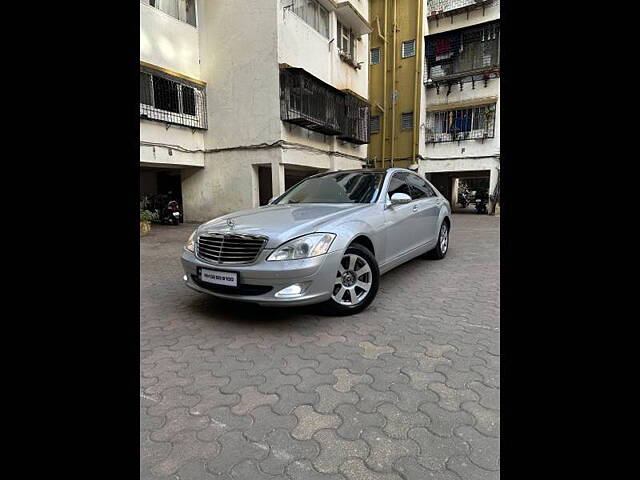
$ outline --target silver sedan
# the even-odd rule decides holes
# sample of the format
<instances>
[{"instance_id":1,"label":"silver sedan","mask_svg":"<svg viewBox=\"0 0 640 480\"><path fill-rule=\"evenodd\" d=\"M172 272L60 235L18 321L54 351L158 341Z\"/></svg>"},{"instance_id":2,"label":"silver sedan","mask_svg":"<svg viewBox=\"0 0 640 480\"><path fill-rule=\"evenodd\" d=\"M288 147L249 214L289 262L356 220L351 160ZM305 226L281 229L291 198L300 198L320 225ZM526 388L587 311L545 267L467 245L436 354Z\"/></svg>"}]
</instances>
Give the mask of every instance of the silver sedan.
<instances>
[{"instance_id":1,"label":"silver sedan","mask_svg":"<svg viewBox=\"0 0 640 480\"><path fill-rule=\"evenodd\" d=\"M298 305L320 303L332 314L352 314L363 310L375 299L381 275L401 264L421 255L441 260L447 254L451 224L451 208L449 203L428 181L409 170L393 168L385 170L369 169L328 172L308 177L262 207L240 211L217 218L199 226L188 239L182 254L185 284L196 291L228 299L252 302L263 305Z\"/></svg>"}]
</instances>

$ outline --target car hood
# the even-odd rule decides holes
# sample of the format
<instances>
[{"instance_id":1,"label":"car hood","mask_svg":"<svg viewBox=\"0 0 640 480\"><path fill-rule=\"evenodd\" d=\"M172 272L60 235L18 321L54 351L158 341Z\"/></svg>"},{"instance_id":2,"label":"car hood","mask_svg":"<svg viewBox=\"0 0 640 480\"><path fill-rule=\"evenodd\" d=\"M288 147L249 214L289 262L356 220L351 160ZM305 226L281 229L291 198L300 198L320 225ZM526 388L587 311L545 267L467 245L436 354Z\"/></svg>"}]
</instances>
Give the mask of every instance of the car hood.
<instances>
[{"instance_id":1,"label":"car hood","mask_svg":"<svg viewBox=\"0 0 640 480\"><path fill-rule=\"evenodd\" d=\"M345 216L349 216L362 210L372 206L372 204L287 204L265 206L236 212L216 218L200 226L197 233L212 232L263 235L269 237L267 248L274 248L291 239L302 235L319 231L331 232L331 227L345 220ZM234 227L230 227L227 220L232 220Z\"/></svg>"}]
</instances>

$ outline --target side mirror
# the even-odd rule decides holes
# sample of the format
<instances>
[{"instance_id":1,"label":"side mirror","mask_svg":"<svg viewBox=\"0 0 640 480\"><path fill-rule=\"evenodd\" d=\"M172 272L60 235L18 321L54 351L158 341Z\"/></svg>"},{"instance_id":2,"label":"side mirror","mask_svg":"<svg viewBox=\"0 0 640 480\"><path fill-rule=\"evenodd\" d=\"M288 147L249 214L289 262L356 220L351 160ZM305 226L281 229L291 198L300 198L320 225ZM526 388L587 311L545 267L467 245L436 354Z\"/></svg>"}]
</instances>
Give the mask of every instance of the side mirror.
<instances>
[{"instance_id":1,"label":"side mirror","mask_svg":"<svg viewBox=\"0 0 640 480\"><path fill-rule=\"evenodd\" d=\"M407 194L398 192L392 195L390 199L392 205L400 204L404 204L408 203L412 201L411 197Z\"/></svg>"}]
</instances>

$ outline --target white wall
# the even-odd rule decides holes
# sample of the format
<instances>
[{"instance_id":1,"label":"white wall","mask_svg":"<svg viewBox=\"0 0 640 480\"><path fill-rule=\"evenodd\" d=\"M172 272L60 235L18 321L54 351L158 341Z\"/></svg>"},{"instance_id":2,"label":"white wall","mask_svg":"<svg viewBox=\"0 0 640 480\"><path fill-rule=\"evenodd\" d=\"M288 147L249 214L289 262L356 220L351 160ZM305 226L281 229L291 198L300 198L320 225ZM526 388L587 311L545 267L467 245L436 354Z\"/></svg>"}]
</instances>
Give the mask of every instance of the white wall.
<instances>
[{"instance_id":1,"label":"white wall","mask_svg":"<svg viewBox=\"0 0 640 480\"><path fill-rule=\"evenodd\" d=\"M156 8L140 3L140 60L161 67L173 70L191 77L200 79L198 32L196 28L165 13Z\"/></svg>"}]
</instances>

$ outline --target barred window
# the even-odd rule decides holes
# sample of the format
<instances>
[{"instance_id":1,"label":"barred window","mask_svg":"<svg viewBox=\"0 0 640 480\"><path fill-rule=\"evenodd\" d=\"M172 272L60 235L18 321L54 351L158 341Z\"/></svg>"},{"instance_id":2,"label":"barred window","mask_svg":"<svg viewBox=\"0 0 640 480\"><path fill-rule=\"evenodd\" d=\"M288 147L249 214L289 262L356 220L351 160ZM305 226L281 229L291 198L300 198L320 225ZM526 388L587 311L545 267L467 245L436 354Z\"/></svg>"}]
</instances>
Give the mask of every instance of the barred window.
<instances>
[{"instance_id":1,"label":"barred window","mask_svg":"<svg viewBox=\"0 0 640 480\"><path fill-rule=\"evenodd\" d=\"M171 16L177 19L187 23L195 27L196 25L196 19L195 0L140 0L145 4L158 9Z\"/></svg>"},{"instance_id":2,"label":"barred window","mask_svg":"<svg viewBox=\"0 0 640 480\"><path fill-rule=\"evenodd\" d=\"M375 65L380 63L381 51L380 47L376 47L370 50L370 61L371 65Z\"/></svg>"},{"instance_id":3,"label":"barred window","mask_svg":"<svg viewBox=\"0 0 640 480\"><path fill-rule=\"evenodd\" d=\"M380 117L379 115L377 116L371 116L370 119L370 133L379 133L380 129Z\"/></svg>"},{"instance_id":4,"label":"barred window","mask_svg":"<svg viewBox=\"0 0 640 480\"><path fill-rule=\"evenodd\" d=\"M329 38L329 14L328 10L319 4L317 0L285 0L289 3L284 8L288 8L302 20L317 31L327 38Z\"/></svg>"},{"instance_id":5,"label":"barred window","mask_svg":"<svg viewBox=\"0 0 640 480\"><path fill-rule=\"evenodd\" d=\"M339 51L343 54L347 55L352 61L356 62L355 36L351 29L338 21L337 24L337 44Z\"/></svg>"},{"instance_id":6,"label":"barred window","mask_svg":"<svg viewBox=\"0 0 640 480\"><path fill-rule=\"evenodd\" d=\"M140 76L140 117L142 118L203 129L207 128L205 91L203 86L173 76L164 72L157 71L149 67L141 67Z\"/></svg>"},{"instance_id":7,"label":"barred window","mask_svg":"<svg viewBox=\"0 0 640 480\"><path fill-rule=\"evenodd\" d=\"M406 58L415 56L416 45L415 44L415 40L416 39L402 42L402 48L401 50L402 58Z\"/></svg>"},{"instance_id":8,"label":"barred window","mask_svg":"<svg viewBox=\"0 0 640 480\"><path fill-rule=\"evenodd\" d=\"M413 122L414 124L413 116L413 112L405 112L401 114L401 128L404 129L409 129L413 128Z\"/></svg>"},{"instance_id":9,"label":"barred window","mask_svg":"<svg viewBox=\"0 0 640 480\"><path fill-rule=\"evenodd\" d=\"M428 112L426 120L426 141L435 143L475 139L494 138L495 112L495 104L491 104L452 110Z\"/></svg>"}]
</instances>

